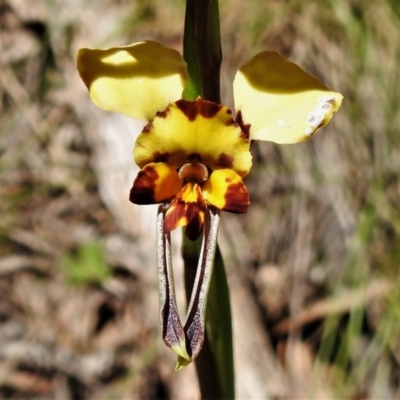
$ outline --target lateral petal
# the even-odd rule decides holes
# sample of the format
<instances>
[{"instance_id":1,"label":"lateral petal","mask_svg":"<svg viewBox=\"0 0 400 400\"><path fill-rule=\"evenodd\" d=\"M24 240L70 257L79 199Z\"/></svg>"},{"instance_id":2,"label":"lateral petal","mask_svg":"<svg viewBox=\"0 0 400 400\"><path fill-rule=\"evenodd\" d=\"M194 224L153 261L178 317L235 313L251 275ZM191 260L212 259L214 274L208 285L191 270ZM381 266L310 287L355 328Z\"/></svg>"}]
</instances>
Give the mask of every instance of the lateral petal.
<instances>
[{"instance_id":1,"label":"lateral petal","mask_svg":"<svg viewBox=\"0 0 400 400\"><path fill-rule=\"evenodd\" d=\"M274 51L265 51L258 54L240 68L236 75L234 82L234 95L237 120L241 125L243 130L248 133L251 140L265 140L280 143L294 143L304 141L314 134L317 130L328 124L334 114L340 107L343 96L327 88L319 81L305 72L300 67L284 58Z\"/></svg>"},{"instance_id":2,"label":"lateral petal","mask_svg":"<svg viewBox=\"0 0 400 400\"><path fill-rule=\"evenodd\" d=\"M77 65L80 76L89 90L92 101L98 106L108 111L118 112L134 118L149 121L155 117L156 113L165 109L169 103L176 101L181 97L187 78L186 64L179 52L165 47L155 41L144 41L127 46L111 48L104 50L82 48L78 52Z\"/></svg>"},{"instance_id":3,"label":"lateral petal","mask_svg":"<svg viewBox=\"0 0 400 400\"><path fill-rule=\"evenodd\" d=\"M228 169L224 169L220 170L214 171L204 185L203 190L203 195L206 201L221 210L236 213L245 213L250 203L248 192L240 176L233 171Z\"/></svg>"},{"instance_id":4,"label":"lateral petal","mask_svg":"<svg viewBox=\"0 0 400 400\"><path fill-rule=\"evenodd\" d=\"M131 189L129 198L132 203L143 205L146 204L155 204L170 200L178 194L182 187L182 183L175 169L164 163L150 163L143 168L138 174Z\"/></svg>"}]
</instances>

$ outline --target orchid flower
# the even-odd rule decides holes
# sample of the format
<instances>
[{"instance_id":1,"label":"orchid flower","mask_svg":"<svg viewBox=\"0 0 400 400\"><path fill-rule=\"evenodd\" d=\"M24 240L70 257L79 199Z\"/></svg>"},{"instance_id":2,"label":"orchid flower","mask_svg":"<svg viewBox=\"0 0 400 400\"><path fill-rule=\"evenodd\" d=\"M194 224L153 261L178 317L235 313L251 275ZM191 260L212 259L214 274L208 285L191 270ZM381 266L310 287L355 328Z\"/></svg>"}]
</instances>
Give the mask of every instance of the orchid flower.
<instances>
[{"instance_id":1,"label":"orchid flower","mask_svg":"<svg viewBox=\"0 0 400 400\"><path fill-rule=\"evenodd\" d=\"M265 140L280 143L294 143L304 141L329 122L341 104L342 95L331 90L297 66L273 51L265 51L258 54L240 68L235 76L233 87L236 116L225 106L198 98L192 101L181 99L188 77L185 63L179 52L152 41L144 41L132 45L104 50L81 49L78 54L78 69L94 103L105 110L121 113L147 122L135 145L133 153L135 161L141 169L133 184L129 199L136 204L162 204L159 210L157 226L158 238L158 264L160 307L160 320L164 340L180 358L180 365L190 362L200 351L204 334L204 313L217 236L219 210L237 213L246 213L250 201L243 179L251 169L250 143L255 140ZM181 324L176 305L170 254L170 231L183 226L188 239L195 240L204 231L203 249L185 325Z\"/></svg>"}]
</instances>

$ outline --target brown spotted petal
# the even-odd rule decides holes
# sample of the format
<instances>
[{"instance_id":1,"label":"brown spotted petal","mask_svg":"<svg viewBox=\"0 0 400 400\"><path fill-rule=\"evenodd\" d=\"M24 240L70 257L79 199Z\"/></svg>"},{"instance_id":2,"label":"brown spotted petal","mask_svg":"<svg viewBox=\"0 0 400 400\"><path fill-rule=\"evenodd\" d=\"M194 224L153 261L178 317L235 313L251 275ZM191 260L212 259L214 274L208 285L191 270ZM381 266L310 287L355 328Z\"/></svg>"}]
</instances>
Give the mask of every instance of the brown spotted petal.
<instances>
[{"instance_id":1,"label":"brown spotted petal","mask_svg":"<svg viewBox=\"0 0 400 400\"><path fill-rule=\"evenodd\" d=\"M171 203L166 213L164 223L165 231L168 233L179 227L186 227L185 233L190 240L194 240L198 238L202 231L204 223L204 214L206 210L206 204L202 196L202 192L200 186L194 183L187 183L182 190Z\"/></svg>"},{"instance_id":2,"label":"brown spotted petal","mask_svg":"<svg viewBox=\"0 0 400 400\"><path fill-rule=\"evenodd\" d=\"M251 167L251 155L249 149L250 144L248 139L243 133L237 123L233 120L231 111L222 105L199 99L195 101L180 100L172 104L163 112L158 114L151 124L146 127L138 138L135 145L134 154L135 161L141 168L147 164L158 161L166 162L175 168L179 168L184 164L194 159L206 165L212 170L228 168L234 170L243 178L248 173Z\"/></svg>"},{"instance_id":3,"label":"brown spotted petal","mask_svg":"<svg viewBox=\"0 0 400 400\"><path fill-rule=\"evenodd\" d=\"M241 177L232 170L222 169L213 172L203 187L203 195L206 201L221 210L234 213L246 213L250 202L248 193L246 188L242 181Z\"/></svg>"},{"instance_id":4,"label":"brown spotted petal","mask_svg":"<svg viewBox=\"0 0 400 400\"><path fill-rule=\"evenodd\" d=\"M148 204L154 204L164 202L170 200L178 194L182 187L182 183L175 169L164 163L152 163L145 166L139 173L133 184L129 198L132 203L143 205Z\"/></svg>"}]
</instances>

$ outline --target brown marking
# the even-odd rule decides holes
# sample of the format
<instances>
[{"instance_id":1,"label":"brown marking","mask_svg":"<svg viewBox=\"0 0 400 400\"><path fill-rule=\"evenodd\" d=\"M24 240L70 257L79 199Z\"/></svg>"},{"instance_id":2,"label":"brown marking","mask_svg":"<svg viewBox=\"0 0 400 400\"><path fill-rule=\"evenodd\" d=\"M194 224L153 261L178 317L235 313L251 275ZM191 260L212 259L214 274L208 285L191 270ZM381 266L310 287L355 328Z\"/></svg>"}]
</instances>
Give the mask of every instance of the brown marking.
<instances>
[{"instance_id":1,"label":"brown marking","mask_svg":"<svg viewBox=\"0 0 400 400\"><path fill-rule=\"evenodd\" d=\"M238 123L231 118L227 120L225 124L225 126L228 126L239 127Z\"/></svg>"},{"instance_id":2,"label":"brown marking","mask_svg":"<svg viewBox=\"0 0 400 400\"><path fill-rule=\"evenodd\" d=\"M177 107L182 111L182 113L186 115L189 121L193 121L197 118L198 112L197 101L178 100L176 103Z\"/></svg>"},{"instance_id":3,"label":"brown marking","mask_svg":"<svg viewBox=\"0 0 400 400\"><path fill-rule=\"evenodd\" d=\"M168 161L170 156L171 155L167 152L163 153L155 153L154 156L154 162L161 162L168 163Z\"/></svg>"},{"instance_id":4,"label":"brown marking","mask_svg":"<svg viewBox=\"0 0 400 400\"><path fill-rule=\"evenodd\" d=\"M145 124L147 125L143 128L142 133L148 133L153 129L153 125L152 122L147 123L149 124Z\"/></svg>"},{"instance_id":5,"label":"brown marking","mask_svg":"<svg viewBox=\"0 0 400 400\"><path fill-rule=\"evenodd\" d=\"M184 226L186 226L185 233L190 240L195 241L200 235L204 225L204 218L205 204L203 200L202 205L194 202L186 203L181 200L175 199L169 208L164 219L164 229L166 233L168 233L177 228L178 223L183 217L185 220Z\"/></svg>"},{"instance_id":6,"label":"brown marking","mask_svg":"<svg viewBox=\"0 0 400 400\"><path fill-rule=\"evenodd\" d=\"M238 126L237 122L231 117L232 118L230 118L225 122L225 126ZM228 116L232 116L232 111L228 109L226 109L226 113Z\"/></svg>"},{"instance_id":7,"label":"brown marking","mask_svg":"<svg viewBox=\"0 0 400 400\"><path fill-rule=\"evenodd\" d=\"M156 117L162 118L166 118L169 112L169 106L168 108L162 111L158 111L156 114Z\"/></svg>"},{"instance_id":8,"label":"brown marking","mask_svg":"<svg viewBox=\"0 0 400 400\"><path fill-rule=\"evenodd\" d=\"M225 153L221 153L216 163L217 166L223 168L227 168L232 169L233 165L233 161L234 161L233 157Z\"/></svg>"},{"instance_id":9,"label":"brown marking","mask_svg":"<svg viewBox=\"0 0 400 400\"><path fill-rule=\"evenodd\" d=\"M247 190L245 186L242 182L238 182L238 183L228 186L227 191L224 196L225 200L225 205L223 208L224 211L235 213L246 213L250 203L249 196Z\"/></svg>"},{"instance_id":10,"label":"brown marking","mask_svg":"<svg viewBox=\"0 0 400 400\"><path fill-rule=\"evenodd\" d=\"M197 161L201 162L202 160L201 155L198 153L192 153L190 154L189 154L187 158L189 160L187 161L193 162Z\"/></svg>"},{"instance_id":11,"label":"brown marking","mask_svg":"<svg viewBox=\"0 0 400 400\"><path fill-rule=\"evenodd\" d=\"M204 211L202 211L197 203L188 203L188 207L186 212L186 216L188 221L185 231L186 236L192 241L194 241L199 237L202 232L204 224Z\"/></svg>"},{"instance_id":12,"label":"brown marking","mask_svg":"<svg viewBox=\"0 0 400 400\"><path fill-rule=\"evenodd\" d=\"M177 228L178 223L181 218L185 217L185 203L181 200L177 198L175 198L170 205L165 216L164 221L164 227L165 233L169 233L173 230Z\"/></svg>"},{"instance_id":13,"label":"brown marking","mask_svg":"<svg viewBox=\"0 0 400 400\"><path fill-rule=\"evenodd\" d=\"M208 101L204 101L204 100L199 99L195 102L198 103L199 111L199 113L205 118L209 118L209 119L213 118L221 109L223 107L219 104Z\"/></svg>"},{"instance_id":14,"label":"brown marking","mask_svg":"<svg viewBox=\"0 0 400 400\"><path fill-rule=\"evenodd\" d=\"M246 124L244 123L241 111L238 111L236 115L236 121L240 127L242 132L241 138L242 137L246 139L249 141L251 124Z\"/></svg>"},{"instance_id":15,"label":"brown marking","mask_svg":"<svg viewBox=\"0 0 400 400\"><path fill-rule=\"evenodd\" d=\"M155 183L159 176L156 170L152 167L147 167L139 172L134 182L130 192L129 199L132 203L142 205L155 204L154 192L155 190Z\"/></svg>"},{"instance_id":16,"label":"brown marking","mask_svg":"<svg viewBox=\"0 0 400 400\"><path fill-rule=\"evenodd\" d=\"M222 106L216 103L211 102L200 99L195 100L197 101L192 101L180 100L176 102L177 107L185 114L190 121L194 121L199 114L206 118L212 118L221 110Z\"/></svg>"}]
</instances>

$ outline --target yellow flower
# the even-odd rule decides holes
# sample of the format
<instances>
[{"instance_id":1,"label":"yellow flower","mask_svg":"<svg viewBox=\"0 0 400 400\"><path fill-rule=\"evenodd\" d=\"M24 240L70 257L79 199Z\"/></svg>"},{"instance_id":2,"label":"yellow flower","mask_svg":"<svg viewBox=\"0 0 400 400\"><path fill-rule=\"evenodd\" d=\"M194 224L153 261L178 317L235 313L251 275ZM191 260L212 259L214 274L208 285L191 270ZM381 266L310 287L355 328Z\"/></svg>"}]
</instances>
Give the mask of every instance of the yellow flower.
<instances>
[{"instance_id":1,"label":"yellow flower","mask_svg":"<svg viewBox=\"0 0 400 400\"><path fill-rule=\"evenodd\" d=\"M78 55L78 69L94 103L106 110L119 112L148 122L137 141L134 150L134 159L141 169L131 189L130 200L137 204L171 203L165 215L164 227L167 233L178 227L186 227L186 235L194 241L202 232L207 204L221 210L238 213L246 213L250 198L242 181L251 168L250 142L257 139L273 141L279 143L293 143L305 140L330 121L334 112L339 108L342 98L340 94L332 91L294 64L272 51L266 51L258 54L238 70L234 83L234 94L236 113L236 121L227 107L200 99L193 101L180 100L187 79L186 64L178 52L150 40L128 46L103 50L81 49Z\"/></svg>"},{"instance_id":2,"label":"yellow flower","mask_svg":"<svg viewBox=\"0 0 400 400\"><path fill-rule=\"evenodd\" d=\"M195 101L180 100L169 105L165 111L158 113L154 120L146 126L136 142L134 153L135 161L142 169L135 181L129 198L135 204L151 204L172 201L165 215L164 226L167 233L180 226L186 226L186 234L191 239L196 239L202 231L207 203L221 210L233 212L246 212L249 202L248 193L241 179L249 172L251 165L251 158L248 139L244 136L238 124L234 122L230 110L220 105L199 99Z\"/></svg>"},{"instance_id":3,"label":"yellow flower","mask_svg":"<svg viewBox=\"0 0 400 400\"><path fill-rule=\"evenodd\" d=\"M81 49L78 54L78 69L94 103L105 110L118 112L147 122L134 147L134 159L141 169L130 192L130 200L137 204L150 204L161 203L157 220L157 249L160 307L160 322L164 341L178 356L177 370L182 368L194 359L201 349L205 330L205 310L216 245L219 219L218 210L240 213L246 212L249 204L248 192L242 180L251 169L250 143L254 140L267 140L279 143L296 143L307 139L328 123L341 104L342 96L327 88L296 65L286 60L274 51L265 51L258 54L238 70L233 85L236 116L224 106L198 98L195 102L181 99L187 80L186 64L178 52L151 41L145 41L128 46L103 50ZM170 250L170 232L177 227L186 227L186 235L194 241L201 233L204 229L203 247L185 323L182 327L176 304Z\"/></svg>"}]
</instances>

